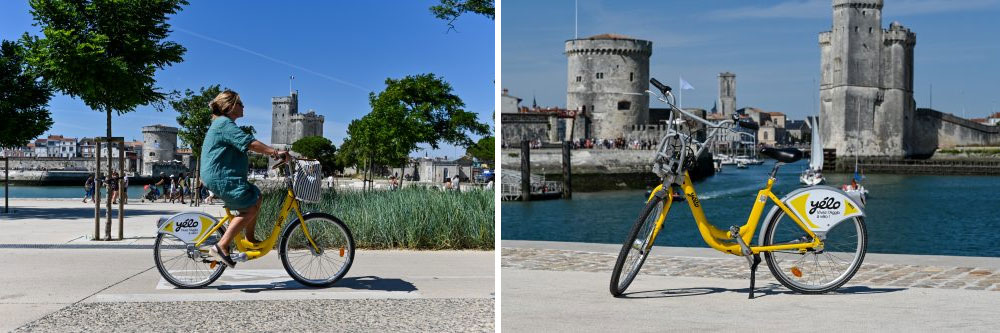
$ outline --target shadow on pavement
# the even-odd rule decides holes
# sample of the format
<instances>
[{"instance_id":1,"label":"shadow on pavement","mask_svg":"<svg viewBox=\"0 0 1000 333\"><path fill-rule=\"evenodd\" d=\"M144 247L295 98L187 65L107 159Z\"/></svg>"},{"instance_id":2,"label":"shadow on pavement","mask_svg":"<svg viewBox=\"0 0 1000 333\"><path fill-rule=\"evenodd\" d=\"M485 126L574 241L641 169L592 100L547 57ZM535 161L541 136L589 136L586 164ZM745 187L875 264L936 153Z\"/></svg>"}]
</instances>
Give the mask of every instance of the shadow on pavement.
<instances>
[{"instance_id":1,"label":"shadow on pavement","mask_svg":"<svg viewBox=\"0 0 1000 333\"><path fill-rule=\"evenodd\" d=\"M414 284L405 280L392 278L386 279L373 276L363 276L361 277L345 277L333 285L327 288L348 288L357 290L376 291L405 292L410 292L418 290ZM211 286L206 288L214 288L220 290L238 290L249 293L255 293L263 291L289 290L312 289L325 289L323 288L317 288L304 285L294 280L283 281L264 284L230 284L218 286Z\"/></svg>"},{"instance_id":2,"label":"shadow on pavement","mask_svg":"<svg viewBox=\"0 0 1000 333\"><path fill-rule=\"evenodd\" d=\"M3 219L10 220L35 219L64 219L93 218L94 214L94 206L89 207L71 208L51 208L29 207L11 207L11 213L2 215ZM172 211L162 210L136 209L131 209L126 205L125 210L126 216L147 215L173 215ZM117 204L112 209L112 217L117 220ZM102 217L106 216L106 211L103 205L100 213ZM175 212L183 211L183 209L179 209Z\"/></svg>"},{"instance_id":3,"label":"shadow on pavement","mask_svg":"<svg viewBox=\"0 0 1000 333\"><path fill-rule=\"evenodd\" d=\"M706 287L697 287L695 288L688 288L666 289L634 292L622 294L621 298L633 298L637 299L650 298L664 298L696 296L729 292L748 294L750 288L739 288L735 289ZM875 294L895 292L909 289L907 288L871 288L864 286L852 286L850 287L843 287L827 294ZM805 295L790 290L777 283L771 283L765 286L758 286L755 290L755 298L759 298L774 295L786 294L793 295Z\"/></svg>"}]
</instances>

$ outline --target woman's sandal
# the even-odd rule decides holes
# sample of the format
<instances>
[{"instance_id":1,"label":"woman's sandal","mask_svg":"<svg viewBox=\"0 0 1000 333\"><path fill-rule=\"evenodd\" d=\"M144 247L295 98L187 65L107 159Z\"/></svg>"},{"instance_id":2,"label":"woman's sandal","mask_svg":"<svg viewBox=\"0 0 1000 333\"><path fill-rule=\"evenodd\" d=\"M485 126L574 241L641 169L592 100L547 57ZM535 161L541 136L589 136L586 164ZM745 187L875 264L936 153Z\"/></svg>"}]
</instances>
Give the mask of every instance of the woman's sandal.
<instances>
[{"instance_id":1,"label":"woman's sandal","mask_svg":"<svg viewBox=\"0 0 1000 333\"><path fill-rule=\"evenodd\" d=\"M209 249L209 254L225 264L230 268L235 268L236 262L231 259L228 255L224 255L219 246L216 244Z\"/></svg>"}]
</instances>

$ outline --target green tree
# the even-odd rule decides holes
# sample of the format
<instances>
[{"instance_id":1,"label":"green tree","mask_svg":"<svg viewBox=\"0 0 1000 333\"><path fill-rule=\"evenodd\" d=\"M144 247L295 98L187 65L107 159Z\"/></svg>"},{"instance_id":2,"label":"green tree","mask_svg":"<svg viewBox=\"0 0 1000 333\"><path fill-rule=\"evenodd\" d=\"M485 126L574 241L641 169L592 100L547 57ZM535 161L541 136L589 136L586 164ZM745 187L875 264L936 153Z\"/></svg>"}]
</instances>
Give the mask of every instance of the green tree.
<instances>
[{"instance_id":1,"label":"green tree","mask_svg":"<svg viewBox=\"0 0 1000 333\"><path fill-rule=\"evenodd\" d=\"M320 136L307 136L293 143L291 150L309 158L318 160L327 174L331 174L338 169L342 170L344 168L338 168L338 164L336 158L336 148L330 140Z\"/></svg>"},{"instance_id":2,"label":"green tree","mask_svg":"<svg viewBox=\"0 0 1000 333\"><path fill-rule=\"evenodd\" d=\"M448 20L449 31L454 29L454 21L463 14L469 12L485 16L492 20L495 20L495 15L494 0L440 0L440 5L430 6L430 11L439 19Z\"/></svg>"},{"instance_id":3,"label":"green tree","mask_svg":"<svg viewBox=\"0 0 1000 333\"><path fill-rule=\"evenodd\" d=\"M419 144L426 144L436 150L442 142L469 148L474 142L468 135L485 135L489 133L489 126L478 122L476 114L463 109L465 105L459 97L453 94L450 84L432 74L421 74L398 79L387 78L385 90L377 94L371 93L369 98L372 111L360 119L352 121L348 128L349 137L342 146L341 161L361 167L366 181L373 175L372 171L379 166L397 167L406 166L410 152L420 150Z\"/></svg>"},{"instance_id":4,"label":"green tree","mask_svg":"<svg viewBox=\"0 0 1000 333\"><path fill-rule=\"evenodd\" d=\"M175 42L163 41L170 33L167 16L178 12L187 1L181 0L118 1L114 0L30 0L31 11L37 26L41 27L44 39L24 34L23 40L30 50L29 61L54 88L68 95L79 98L90 108L107 114L106 137L111 138L111 119L113 111L121 114L134 111L137 106L154 104L161 109L165 95L155 87L155 71L182 60L185 48ZM110 220L111 201L108 197L108 218L105 238L110 239ZM112 156L108 155L108 174L112 171Z\"/></svg>"},{"instance_id":5,"label":"green tree","mask_svg":"<svg viewBox=\"0 0 1000 333\"><path fill-rule=\"evenodd\" d=\"M252 169L268 169L268 157L264 155L255 153L249 153L249 164Z\"/></svg>"},{"instance_id":6,"label":"green tree","mask_svg":"<svg viewBox=\"0 0 1000 333\"><path fill-rule=\"evenodd\" d=\"M33 139L47 131L53 123L47 105L52 95L52 89L34 73L29 68L25 58L25 50L20 44L10 41L3 41L0 45L0 120L0 148L13 148L25 146Z\"/></svg>"},{"instance_id":7,"label":"green tree","mask_svg":"<svg viewBox=\"0 0 1000 333\"><path fill-rule=\"evenodd\" d=\"M481 135L489 134L489 125L478 122L476 113L464 110L465 104L459 97L453 94L450 84L432 74L420 74L396 80L390 78L385 81L386 89L377 95L370 93L370 102L373 114L387 122L384 129L392 132L392 141L402 141L399 146L409 148L407 153L417 149L416 144L423 143L428 145L433 149L438 149L441 143L447 143L458 146L469 147L474 143L468 134Z\"/></svg>"},{"instance_id":8,"label":"green tree","mask_svg":"<svg viewBox=\"0 0 1000 333\"><path fill-rule=\"evenodd\" d=\"M495 151L495 138L492 136L488 136L482 138L475 144L466 149L466 155L476 158L480 161L486 161L490 162L494 161Z\"/></svg>"},{"instance_id":9,"label":"green tree","mask_svg":"<svg viewBox=\"0 0 1000 333\"><path fill-rule=\"evenodd\" d=\"M192 157L196 159L196 168L195 173L196 183L200 182L200 156L204 139L211 125L212 115L209 104L221 91L219 84L200 88L197 93L189 89L182 93L178 91L172 92L169 102L170 106L179 114L176 119L180 127L178 135L185 143L189 144L192 150ZM197 202L200 202L200 193L196 193Z\"/></svg>"},{"instance_id":10,"label":"green tree","mask_svg":"<svg viewBox=\"0 0 1000 333\"><path fill-rule=\"evenodd\" d=\"M52 89L34 73L27 63L23 46L18 43L4 40L0 45L0 120L0 149L23 147L28 144L30 140L42 134L50 128L53 123L46 105L52 96ZM5 202L4 213L8 211ZM5 191L8 184L4 181Z\"/></svg>"}]
</instances>

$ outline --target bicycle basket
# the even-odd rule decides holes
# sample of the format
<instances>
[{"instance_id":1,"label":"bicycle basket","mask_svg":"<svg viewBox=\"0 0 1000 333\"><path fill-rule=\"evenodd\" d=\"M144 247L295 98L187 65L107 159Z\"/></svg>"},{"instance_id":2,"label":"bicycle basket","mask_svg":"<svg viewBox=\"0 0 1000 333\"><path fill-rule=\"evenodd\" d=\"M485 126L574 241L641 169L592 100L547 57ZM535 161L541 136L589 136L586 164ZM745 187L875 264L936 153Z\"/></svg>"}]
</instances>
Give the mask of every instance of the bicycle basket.
<instances>
[{"instance_id":1,"label":"bicycle basket","mask_svg":"<svg viewBox=\"0 0 1000 333\"><path fill-rule=\"evenodd\" d=\"M317 161L306 161L300 160L295 162L297 163L297 168L293 180L293 189L297 199L308 202L316 202L320 201L321 195L321 190L322 172L320 163Z\"/></svg>"}]
</instances>

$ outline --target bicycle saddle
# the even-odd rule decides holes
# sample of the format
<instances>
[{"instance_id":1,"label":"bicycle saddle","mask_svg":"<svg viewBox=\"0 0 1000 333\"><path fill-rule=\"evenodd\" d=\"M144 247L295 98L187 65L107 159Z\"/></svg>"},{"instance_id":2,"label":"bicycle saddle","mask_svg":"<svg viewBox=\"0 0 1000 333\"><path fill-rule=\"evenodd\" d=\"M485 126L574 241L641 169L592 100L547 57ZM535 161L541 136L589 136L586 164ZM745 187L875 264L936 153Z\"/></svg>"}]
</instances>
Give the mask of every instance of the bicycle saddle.
<instances>
[{"instance_id":1,"label":"bicycle saddle","mask_svg":"<svg viewBox=\"0 0 1000 333\"><path fill-rule=\"evenodd\" d=\"M760 153L764 155L772 158L778 161L785 163L792 163L797 161L801 159L803 155L802 151L798 149L794 148L784 148L780 149L770 148L762 148Z\"/></svg>"}]
</instances>

